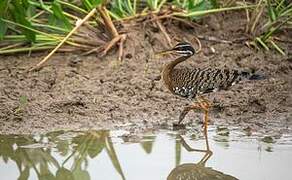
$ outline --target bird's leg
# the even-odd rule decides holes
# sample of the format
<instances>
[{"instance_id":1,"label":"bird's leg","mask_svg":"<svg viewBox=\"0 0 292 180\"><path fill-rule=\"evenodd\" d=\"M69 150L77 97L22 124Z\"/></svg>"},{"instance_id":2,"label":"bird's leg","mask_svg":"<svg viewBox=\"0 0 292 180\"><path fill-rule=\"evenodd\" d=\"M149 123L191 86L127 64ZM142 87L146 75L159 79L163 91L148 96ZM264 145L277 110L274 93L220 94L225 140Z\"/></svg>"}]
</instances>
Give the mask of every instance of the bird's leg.
<instances>
[{"instance_id":1,"label":"bird's leg","mask_svg":"<svg viewBox=\"0 0 292 180\"><path fill-rule=\"evenodd\" d=\"M207 99L202 96L198 96L200 97L197 97L198 102L201 103L202 103L208 106L208 108L214 105L213 104L212 102L211 102Z\"/></svg>"},{"instance_id":2,"label":"bird's leg","mask_svg":"<svg viewBox=\"0 0 292 180\"><path fill-rule=\"evenodd\" d=\"M198 99L197 97L198 103L202 110L203 109L205 111L204 118L204 134L207 135L208 121L208 117L210 105L211 103L209 101L202 97L198 97Z\"/></svg>"},{"instance_id":3,"label":"bird's leg","mask_svg":"<svg viewBox=\"0 0 292 180\"><path fill-rule=\"evenodd\" d=\"M193 152L194 151L199 152L203 152L205 153L203 157L198 164L202 164L205 165L206 161L212 156L213 152L210 150L208 142L208 138L209 137L205 136L206 144L206 150L198 149L193 148L188 144L187 143L182 136L178 136L180 137L182 146L189 152Z\"/></svg>"},{"instance_id":4,"label":"bird's leg","mask_svg":"<svg viewBox=\"0 0 292 180\"><path fill-rule=\"evenodd\" d=\"M191 110L201 109L202 108L195 103L192 103L194 104L185 107L181 113L179 117L179 119L178 123L175 123L172 125L176 128L183 127L185 126L180 123L184 120L184 119L188 112Z\"/></svg>"},{"instance_id":5,"label":"bird's leg","mask_svg":"<svg viewBox=\"0 0 292 180\"><path fill-rule=\"evenodd\" d=\"M211 103L206 99L202 97L198 97L196 102L193 102L193 104L189 106L186 106L181 113L179 117L179 119L178 123L173 123L174 127L183 127L183 125L181 125L181 123L190 110L203 110L205 112L204 117L204 132L205 136L207 134L208 122L208 116L209 110Z\"/></svg>"},{"instance_id":6,"label":"bird's leg","mask_svg":"<svg viewBox=\"0 0 292 180\"><path fill-rule=\"evenodd\" d=\"M209 114L208 109L205 109L204 122L204 132L205 136L207 136L208 124L208 112Z\"/></svg>"},{"instance_id":7,"label":"bird's leg","mask_svg":"<svg viewBox=\"0 0 292 180\"><path fill-rule=\"evenodd\" d=\"M189 106L187 106L184 108L179 117L179 121L178 124L180 124L183 120L189 111L192 110L200 109L200 106L199 106L195 104Z\"/></svg>"}]
</instances>

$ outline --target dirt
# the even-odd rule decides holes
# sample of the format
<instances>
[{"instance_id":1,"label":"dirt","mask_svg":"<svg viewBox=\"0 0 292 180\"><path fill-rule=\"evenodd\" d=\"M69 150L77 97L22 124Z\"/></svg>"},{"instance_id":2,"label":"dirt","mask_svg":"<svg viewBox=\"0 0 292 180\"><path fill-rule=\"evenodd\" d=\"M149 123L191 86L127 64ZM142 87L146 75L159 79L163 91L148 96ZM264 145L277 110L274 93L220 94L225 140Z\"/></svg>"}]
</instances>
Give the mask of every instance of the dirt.
<instances>
[{"instance_id":1,"label":"dirt","mask_svg":"<svg viewBox=\"0 0 292 180\"><path fill-rule=\"evenodd\" d=\"M160 60L154 57L153 52L165 48L164 37L157 28L149 25L131 28L125 46L125 57L122 63L117 62L115 50L102 59L95 55L87 56L76 54L55 54L41 70L25 74L26 69L38 63L47 53L34 53L29 56L25 54L9 56L0 56L0 133L8 134L21 133L33 133L44 132L61 129L72 129L76 130L93 129L124 129L134 131L142 131L146 129L170 128L172 123L177 121L180 112L189 102L168 92L160 79L160 75L163 65L170 61L170 57ZM183 64L183 66L210 67L224 67L260 71L268 78L260 81L244 81L234 86L228 90L212 93L206 97L215 103L210 115L211 123L218 125L233 125L245 129L271 131L276 129L281 132L291 131L292 123L292 62L287 56L283 56L272 50L267 52L250 48L245 45L244 40L238 43L225 43L206 40L201 39L202 51ZM203 18L197 28L193 29L176 22L165 25L171 37L175 40L189 40L195 45L193 37L213 37L230 41L240 40L244 37L245 18L241 12L222 14ZM189 126L201 126L202 114L190 112L184 121ZM282 47L286 52L291 53L291 43L281 43ZM291 33L285 32L280 37L287 39L292 37Z\"/></svg>"}]
</instances>

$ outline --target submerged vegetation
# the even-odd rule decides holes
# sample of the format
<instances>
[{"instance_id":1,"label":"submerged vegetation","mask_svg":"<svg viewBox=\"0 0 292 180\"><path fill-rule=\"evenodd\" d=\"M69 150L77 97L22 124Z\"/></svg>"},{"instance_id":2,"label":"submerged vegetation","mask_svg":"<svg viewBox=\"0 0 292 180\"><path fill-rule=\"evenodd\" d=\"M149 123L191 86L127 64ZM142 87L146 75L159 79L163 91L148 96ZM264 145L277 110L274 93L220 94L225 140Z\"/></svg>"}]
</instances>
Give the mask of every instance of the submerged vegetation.
<instances>
[{"instance_id":1,"label":"submerged vegetation","mask_svg":"<svg viewBox=\"0 0 292 180\"><path fill-rule=\"evenodd\" d=\"M276 32L286 28L291 24L292 4L285 0L259 0L258 3L251 3L243 1L229 1L225 4L215 0L127 0L123 1L119 0L113 0L109 1L101 0L56 0L52 1L34 0L2 0L0 3L0 54L6 54L18 52L27 52L52 49L56 47L62 40L65 45L59 46L56 50L66 52L79 50L87 54L96 52L105 55L114 45L119 43L119 59L123 55L122 48L126 35L120 32L115 22L124 23L132 19L148 18L149 21L156 23L165 36L166 40L170 43L170 39L161 22L162 19L170 19L179 20L185 22L191 22L206 14L239 9L245 9L247 13L247 33L252 34L253 45L257 47L259 45L268 50L272 47L284 55L285 53L277 44ZM261 17L265 20L260 21ZM266 21L265 23L258 23Z\"/></svg>"}]
</instances>

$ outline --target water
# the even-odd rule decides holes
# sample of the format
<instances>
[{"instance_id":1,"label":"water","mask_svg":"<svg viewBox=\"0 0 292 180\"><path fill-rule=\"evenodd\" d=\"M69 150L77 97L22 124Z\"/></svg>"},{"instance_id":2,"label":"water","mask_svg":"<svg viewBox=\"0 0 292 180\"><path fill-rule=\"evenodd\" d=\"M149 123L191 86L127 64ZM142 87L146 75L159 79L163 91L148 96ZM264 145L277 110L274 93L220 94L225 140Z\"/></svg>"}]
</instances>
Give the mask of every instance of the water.
<instances>
[{"instance_id":1,"label":"water","mask_svg":"<svg viewBox=\"0 0 292 180\"><path fill-rule=\"evenodd\" d=\"M231 180L235 179L250 180L263 180L292 179L292 135L261 136L257 135L250 136L245 132L236 129L218 128L213 127L208 131L210 151L206 151L207 146L204 136L199 132L192 132L162 131L140 135L133 135L127 132L119 131L105 131L69 132L61 131L38 135L25 136L19 135L0 135L0 169L1 179L9 180L20 179L68 179L82 180L97 179L116 180L120 179L137 180L148 180L179 179L189 178L190 179L218 179Z\"/></svg>"}]
</instances>

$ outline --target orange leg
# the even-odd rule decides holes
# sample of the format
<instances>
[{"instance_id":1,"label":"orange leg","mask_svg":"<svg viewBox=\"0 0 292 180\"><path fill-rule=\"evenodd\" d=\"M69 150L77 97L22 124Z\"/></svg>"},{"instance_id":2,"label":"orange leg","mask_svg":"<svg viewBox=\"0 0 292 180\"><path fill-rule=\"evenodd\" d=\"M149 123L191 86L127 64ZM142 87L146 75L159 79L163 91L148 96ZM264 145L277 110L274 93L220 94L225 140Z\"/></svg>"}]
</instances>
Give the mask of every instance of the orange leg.
<instances>
[{"instance_id":1,"label":"orange leg","mask_svg":"<svg viewBox=\"0 0 292 180\"><path fill-rule=\"evenodd\" d=\"M207 99L202 96L198 96L200 97L197 97L198 102L202 104L203 104L209 108L209 107L213 106L213 103L211 102Z\"/></svg>"},{"instance_id":2,"label":"orange leg","mask_svg":"<svg viewBox=\"0 0 292 180\"><path fill-rule=\"evenodd\" d=\"M189 111L192 110L200 109L202 108L198 105L194 104L193 105L187 106L184 108L179 117L179 121L178 124L180 124L183 120Z\"/></svg>"},{"instance_id":3,"label":"orange leg","mask_svg":"<svg viewBox=\"0 0 292 180\"><path fill-rule=\"evenodd\" d=\"M209 111L207 107L205 110L204 108L205 113L204 118L204 133L207 137L208 123L208 117Z\"/></svg>"},{"instance_id":4,"label":"orange leg","mask_svg":"<svg viewBox=\"0 0 292 180\"><path fill-rule=\"evenodd\" d=\"M202 97L198 97L197 100L198 98L198 102L201 108L205 111L204 118L204 133L207 134L208 124L208 117L210 105L211 103L206 99Z\"/></svg>"},{"instance_id":5,"label":"orange leg","mask_svg":"<svg viewBox=\"0 0 292 180\"><path fill-rule=\"evenodd\" d=\"M198 97L197 99L198 101L189 106L185 107L183 111L181 113L179 117L179 120L177 124L173 124L176 126L180 126L182 121L190 110L197 110L195 109L203 110L205 112L204 117L204 132L205 136L207 133L208 123L208 119L209 109L211 105L211 103L206 99L202 97Z\"/></svg>"}]
</instances>

